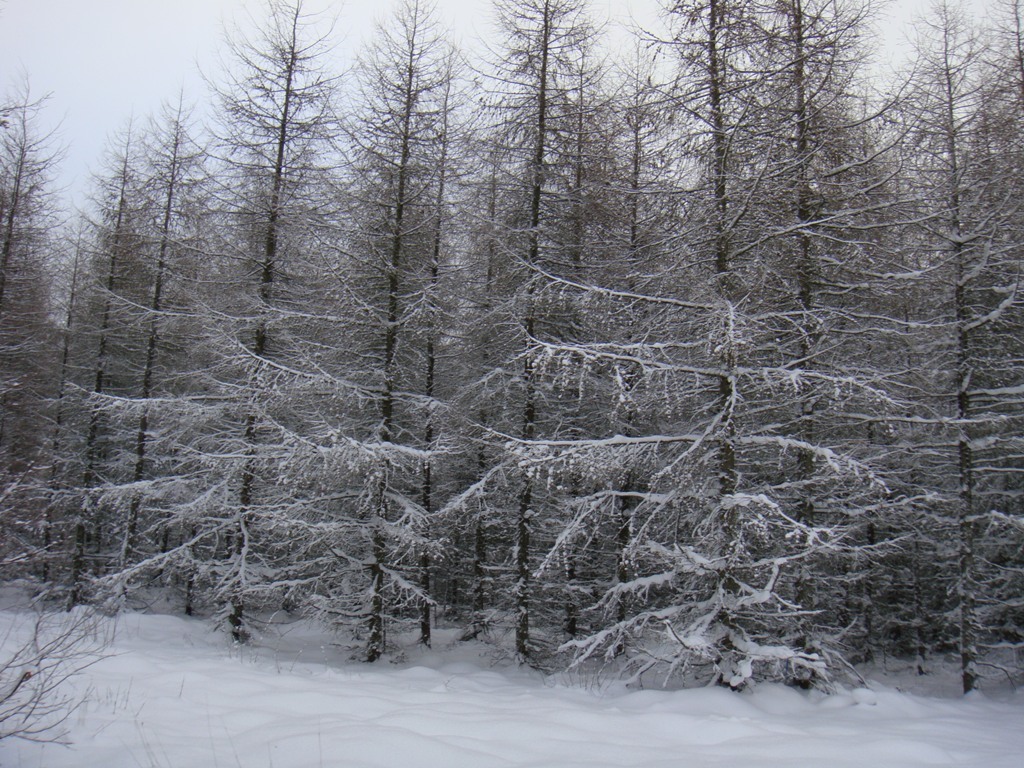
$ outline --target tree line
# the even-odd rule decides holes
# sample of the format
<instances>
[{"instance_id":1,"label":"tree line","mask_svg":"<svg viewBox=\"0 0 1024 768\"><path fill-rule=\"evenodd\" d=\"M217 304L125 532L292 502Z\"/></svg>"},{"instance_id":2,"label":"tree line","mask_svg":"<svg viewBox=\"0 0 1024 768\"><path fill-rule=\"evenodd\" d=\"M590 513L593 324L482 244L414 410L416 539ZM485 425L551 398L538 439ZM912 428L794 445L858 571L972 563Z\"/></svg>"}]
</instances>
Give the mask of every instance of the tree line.
<instances>
[{"instance_id":1,"label":"tree line","mask_svg":"<svg viewBox=\"0 0 1024 768\"><path fill-rule=\"evenodd\" d=\"M202 126L183 98L112 136L84 213L62 217L54 183L59 152L27 87L7 93L0 132L0 561L5 579L26 579L64 605L144 606L157 601L219 621L238 643L281 615L313 617L336 629L369 662L447 625L529 663L741 687L759 679L815 686L887 656L911 660L922 674L944 657L956 657L966 692L990 677L1019 676L1024 645L1024 296L1024 3L1000 0L983 29L953 2L938 2L918 25L914 67L884 80L874 67L870 0L681 0L663 5L662 29L610 47L582 0L495 0L493 41L473 59L455 48L426 0L400 0L349 70L338 70L330 29L297 0L269 0L257 25L228 38Z\"/></svg>"}]
</instances>

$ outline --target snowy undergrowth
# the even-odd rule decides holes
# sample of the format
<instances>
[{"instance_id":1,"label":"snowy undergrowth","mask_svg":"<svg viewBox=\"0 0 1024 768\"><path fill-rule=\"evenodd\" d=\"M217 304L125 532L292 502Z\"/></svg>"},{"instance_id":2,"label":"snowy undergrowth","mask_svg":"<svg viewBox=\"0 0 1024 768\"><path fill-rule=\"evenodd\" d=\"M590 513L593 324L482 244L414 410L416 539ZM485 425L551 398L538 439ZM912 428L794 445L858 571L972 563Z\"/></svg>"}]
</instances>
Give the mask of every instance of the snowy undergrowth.
<instances>
[{"instance_id":1,"label":"snowy undergrowth","mask_svg":"<svg viewBox=\"0 0 1024 768\"><path fill-rule=\"evenodd\" d=\"M70 682L86 699L68 721L70 746L9 739L0 742L0 765L21 768L180 768L317 768L394 768L585 767L822 766L937 766L1019 768L1024 748L1024 695L1011 693L954 698L916 697L881 684L828 696L767 684L740 695L721 689L671 691L582 688L526 670L489 667L486 646L437 637L436 650L411 652L401 663L366 665L349 663L347 651L304 624L262 639L255 647L233 648L206 623L171 616L128 614L121 617L107 655ZM0 635L18 623L15 612L0 613Z\"/></svg>"}]
</instances>

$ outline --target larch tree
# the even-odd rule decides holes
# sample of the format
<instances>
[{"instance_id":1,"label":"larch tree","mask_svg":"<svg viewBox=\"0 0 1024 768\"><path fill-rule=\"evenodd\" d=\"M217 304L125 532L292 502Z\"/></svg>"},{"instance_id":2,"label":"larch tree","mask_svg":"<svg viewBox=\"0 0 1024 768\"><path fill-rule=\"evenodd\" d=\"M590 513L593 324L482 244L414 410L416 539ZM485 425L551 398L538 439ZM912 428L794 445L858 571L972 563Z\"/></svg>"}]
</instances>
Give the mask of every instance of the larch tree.
<instances>
[{"instance_id":1,"label":"larch tree","mask_svg":"<svg viewBox=\"0 0 1024 768\"><path fill-rule=\"evenodd\" d=\"M896 145L883 128L894 107L888 99L869 99L864 37L872 8L870 3L835 3L798 0L781 4L764 20L772 42L763 70L776 74L767 89L769 121L780 126L768 136L764 152L772 159L762 184L769 200L763 207L761 234L754 247L780 291L767 291L776 316L767 323L779 342L784 376L792 376L796 395L792 414L775 413L783 437L794 441L792 466L782 461L788 487L778 493L801 523L830 529L838 544L800 562L789 576L789 594L805 612L797 642L815 645L815 635L844 646L843 629L856 619L848 604L862 576L849 567L855 530L896 511L894 506L878 503L890 495L872 434L891 415L908 407L894 395L893 361L883 353L886 338L896 327L883 300L890 287L878 275L893 271L892 253L900 201L895 192ZM828 452L851 462L841 471L828 459ZM868 411L875 417L871 424L862 415Z\"/></svg>"},{"instance_id":2,"label":"larch tree","mask_svg":"<svg viewBox=\"0 0 1024 768\"><path fill-rule=\"evenodd\" d=\"M436 547L431 540L431 515L437 508L436 466L441 454L434 422L443 411L437 393L441 284L448 270L445 236L448 176L455 116L455 52L440 33L433 9L426 2L414 0L398 5L361 56L356 69L358 87L349 128L352 177L348 185L352 225L338 271L340 304L351 317L352 347L347 363L349 379L363 392L364 403L342 427L347 438L357 444L365 462L362 490L338 522L338 538L333 545L353 567L339 563L335 593L327 598L328 613L363 619L366 638L365 659L375 661L386 651L388 621L417 618L421 643L430 644L430 615L435 601L430 592L430 570ZM366 577L365 591L352 588Z\"/></svg>"},{"instance_id":3,"label":"larch tree","mask_svg":"<svg viewBox=\"0 0 1024 768\"><path fill-rule=\"evenodd\" d=\"M561 337L571 332L572 312L560 299L550 275L575 270L580 256L570 219L578 204L571 193L577 182L573 159L586 135L577 133L581 116L586 124L594 73L589 52L595 32L588 18L585 3L574 0L531 0L496 4L497 27L505 42L488 64L489 142L499 142L504 149L493 181L501 192L491 225L498 235L488 266L491 312L489 322L505 329L500 347L489 350L491 368L478 382L482 390L500 389L504 402L488 416L493 451L502 469L492 472L490 504L504 505L501 525L512 546L509 554L511 610L515 656L525 661L538 649L531 634L531 618L541 610L539 589L533 584L541 548L538 535L551 535L544 521L557 516L556 494L548 494L539 474L522 455L540 435L554 436L571 427L572 398L562 399L554 373L546 371L542 340Z\"/></svg>"},{"instance_id":4,"label":"larch tree","mask_svg":"<svg viewBox=\"0 0 1024 768\"><path fill-rule=\"evenodd\" d=\"M338 79L324 68L331 44L318 19L306 13L301 1L289 2L269 2L266 16L250 34L239 34L228 42L229 62L222 82L214 88L219 113L213 144L225 225L222 280L238 281L246 290L213 298L220 320L213 328L223 353L217 377L234 402L232 419L238 419L238 437L219 448L231 470L230 492L235 500L221 510L229 544L212 579L215 593L222 598L232 635L238 642L245 638L245 605L251 601L256 604L276 593L274 557L283 551L294 516L290 500L282 499L273 479L281 470L294 420L288 413L289 402L283 390L307 383L303 361L311 350L302 342L312 315L303 312L301 293L310 289L305 280L314 272L309 249L328 207L328 183L335 161L336 120L334 98Z\"/></svg>"},{"instance_id":5,"label":"larch tree","mask_svg":"<svg viewBox=\"0 0 1024 768\"><path fill-rule=\"evenodd\" d=\"M36 491L43 482L49 458L44 437L48 398L54 393L49 383L56 360L52 354L50 319L52 258L56 239L52 231L58 221L53 179L60 156L54 133L43 128L46 99L34 98L26 81L1 97L4 107L0 116L0 491L5 509L3 548L12 548L14 559L22 560L32 551L41 508Z\"/></svg>"},{"instance_id":6,"label":"larch tree","mask_svg":"<svg viewBox=\"0 0 1024 768\"><path fill-rule=\"evenodd\" d=\"M630 547L637 532L637 507L650 497L657 450L646 439L671 409L659 378L664 369L649 351L671 345L671 321L652 298L670 265L671 230L679 209L680 153L675 150L675 129L653 59L638 46L635 59L609 79L616 85L607 96L601 88L577 89L571 104L577 120L561 143L570 147L565 198L555 231L567 256L557 267L545 270L547 301L567 316L558 330L536 339L539 355L558 392L560 433L521 443L522 462L560 492L553 511L545 517L542 557L534 573L544 577L546 592L563 595L565 614L562 629L571 649L577 639L600 631L610 621L625 622L630 597L618 591L634 570ZM617 656L625 644L613 641L610 651Z\"/></svg>"},{"instance_id":7,"label":"larch tree","mask_svg":"<svg viewBox=\"0 0 1024 768\"><path fill-rule=\"evenodd\" d=\"M1021 544L1022 524L1021 479L1024 402L1022 389L1024 305L1021 280L1024 234L1021 227L1021 169L1024 162L1024 2L1007 0L996 6L993 42L986 77L986 113L977 147L987 174L994 180L987 194L987 205L999 218L992 290L987 300L986 332L998 341L988 346L986 385L975 397L994 417L995 430L974 449L984 478L980 495L991 514L983 527L988 587L983 608L988 635L986 642L990 664L1000 665L1011 675L1019 671L1019 650L1024 642L1024 605L1020 599L1024 569Z\"/></svg>"},{"instance_id":8,"label":"larch tree","mask_svg":"<svg viewBox=\"0 0 1024 768\"><path fill-rule=\"evenodd\" d=\"M987 644L1016 641L1014 631L989 626L989 614L1007 616L1007 592L994 586L1020 567L1013 550L1014 527L1005 523L1013 513L1015 481L1014 456L1020 415L1019 344L1020 320L1020 203L1013 190L1021 136L1014 128L1014 108L999 116L1009 103L988 85L1013 83L1012 47L1008 65L988 81L981 41L960 7L940 2L924 20L909 108L915 117L910 154L924 222L913 240L926 256L933 295L932 311L918 319L928 328L919 341L928 345L941 370L922 394L931 407L922 414L943 433L937 447L941 475L931 481L944 514L939 519L957 545L949 555L950 591L964 692L972 690L979 684Z\"/></svg>"},{"instance_id":9,"label":"larch tree","mask_svg":"<svg viewBox=\"0 0 1024 768\"><path fill-rule=\"evenodd\" d=\"M140 145L132 122L112 138L96 181L90 262L80 308L84 318L78 324L80 371L78 379L84 410L78 432L80 444L65 439L64 450L80 454L80 460L66 463L66 470L78 474L79 481L68 486L74 511L69 515L70 547L69 605L76 605L86 600L90 578L107 573L113 560L112 540L116 535L118 510L110 505L105 489L121 480L123 465L120 451L123 432L118 410L119 399L130 393L134 380L132 358L140 342L135 323L136 310L145 288L147 275L141 252L140 220L144 206L139 173Z\"/></svg>"},{"instance_id":10,"label":"larch tree","mask_svg":"<svg viewBox=\"0 0 1024 768\"><path fill-rule=\"evenodd\" d=\"M178 525L169 509L197 490L187 476L193 469L187 457L191 399L199 394L191 366L197 361L190 348L200 336L198 317L201 307L198 300L208 200L204 150L193 137L193 129L182 95L174 107L166 106L141 134L140 142L144 150L136 168L136 183L143 192L136 218L139 241L134 269L137 284L132 297L132 320L138 338L131 351L131 384L113 406L124 434L121 449L126 463L119 477L111 478L104 495L121 513L116 529L109 532L120 542L110 578L128 586L136 575L166 567L172 529ZM148 568L154 555L161 555L159 567Z\"/></svg>"}]
</instances>

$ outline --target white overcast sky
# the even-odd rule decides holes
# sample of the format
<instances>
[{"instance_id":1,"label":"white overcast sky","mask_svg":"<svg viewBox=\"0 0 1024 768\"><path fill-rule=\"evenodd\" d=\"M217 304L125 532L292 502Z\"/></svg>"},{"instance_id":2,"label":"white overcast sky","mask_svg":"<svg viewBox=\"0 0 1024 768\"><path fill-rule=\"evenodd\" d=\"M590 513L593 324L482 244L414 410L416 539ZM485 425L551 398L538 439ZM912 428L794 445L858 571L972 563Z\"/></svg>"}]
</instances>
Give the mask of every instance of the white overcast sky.
<instances>
[{"instance_id":1,"label":"white overcast sky","mask_svg":"<svg viewBox=\"0 0 1024 768\"><path fill-rule=\"evenodd\" d=\"M0 0L0 92L27 74L34 95L52 94L46 114L51 121L60 123L60 135L68 150L59 177L77 199L87 186L88 170L95 166L108 135L125 124L131 114L144 119L158 110L161 102L174 100L182 88L188 100L202 103L208 98L198 68L216 73L216 50L222 38L225 24L245 20L247 11L260 16L265 0ZM305 0L312 9L326 8L339 16L339 58L346 58L355 52L364 36L372 29L372 19L386 14L391 1L367 2L363 0ZM441 16L451 23L457 34L469 42L489 30L491 0L436 0ZM595 14L627 22L631 16L646 24L656 24L660 0L590 0ZM891 19L881 24L879 34L892 42L900 38L905 20L917 13L929 0L890 0ZM979 7L987 0L973 0Z\"/></svg>"}]
</instances>

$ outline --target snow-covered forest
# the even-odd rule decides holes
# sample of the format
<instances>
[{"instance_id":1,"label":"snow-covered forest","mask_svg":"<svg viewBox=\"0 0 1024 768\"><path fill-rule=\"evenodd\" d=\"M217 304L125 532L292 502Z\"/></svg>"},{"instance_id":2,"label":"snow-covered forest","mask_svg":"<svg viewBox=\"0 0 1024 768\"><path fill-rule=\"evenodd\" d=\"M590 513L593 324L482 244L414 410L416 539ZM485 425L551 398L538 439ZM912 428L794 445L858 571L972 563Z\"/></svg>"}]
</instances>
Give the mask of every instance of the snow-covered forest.
<instances>
[{"instance_id":1,"label":"snow-covered forest","mask_svg":"<svg viewBox=\"0 0 1024 768\"><path fill-rule=\"evenodd\" d=\"M351 67L340 67L330 19L305 12L300 0L269 0L257 22L228 38L207 94L170 95L165 110L113 133L83 211L65 215L55 182L59 141L42 127L47 103L14 86L0 100L0 579L28 584L57 607L164 608L211 621L239 644L281 615L317 621L367 662L431 641L437 627L542 669L742 689L759 680L822 688L869 662L897 656L925 672L935 660L955 658L965 692L1024 671L1024 1L1000 0L984 20L947 0L917 25L913 67L881 78L869 0L666 0L660 28L609 44L583 0L494 0L494 36L471 55L455 48L426 0L401 0Z\"/></svg>"}]
</instances>

